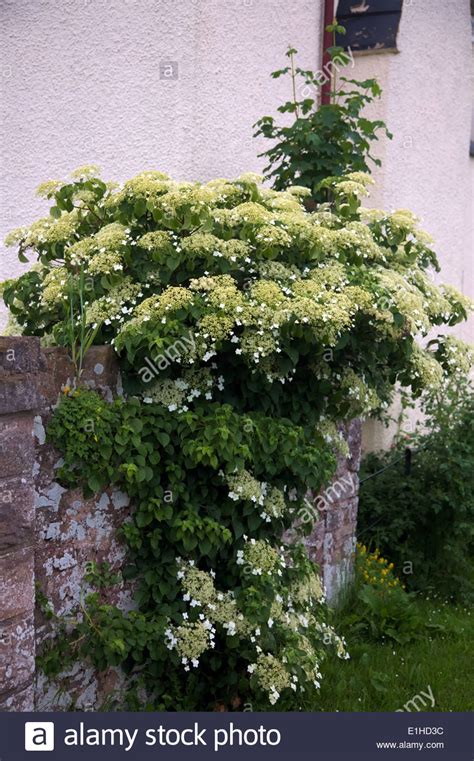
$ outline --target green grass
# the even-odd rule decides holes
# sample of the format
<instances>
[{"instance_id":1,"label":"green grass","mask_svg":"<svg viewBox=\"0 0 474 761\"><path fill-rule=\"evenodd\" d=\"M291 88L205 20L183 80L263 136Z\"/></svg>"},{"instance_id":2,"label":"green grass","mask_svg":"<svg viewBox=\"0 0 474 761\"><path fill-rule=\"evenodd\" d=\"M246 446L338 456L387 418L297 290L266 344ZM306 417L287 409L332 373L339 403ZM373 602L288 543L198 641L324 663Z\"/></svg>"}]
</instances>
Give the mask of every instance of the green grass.
<instances>
[{"instance_id":1,"label":"green grass","mask_svg":"<svg viewBox=\"0 0 474 761\"><path fill-rule=\"evenodd\" d=\"M468 711L474 709L474 612L463 606L454 607L448 603L431 599L417 601L420 612L431 624L441 625L443 629L434 634L428 632L425 638L403 646L393 643L375 643L359 639L351 640L350 634L346 634L351 658L345 662L333 657L323 665L321 685L319 711L393 711L403 708L405 704L422 691L433 694L435 705L427 698L421 710L432 711Z\"/></svg>"}]
</instances>

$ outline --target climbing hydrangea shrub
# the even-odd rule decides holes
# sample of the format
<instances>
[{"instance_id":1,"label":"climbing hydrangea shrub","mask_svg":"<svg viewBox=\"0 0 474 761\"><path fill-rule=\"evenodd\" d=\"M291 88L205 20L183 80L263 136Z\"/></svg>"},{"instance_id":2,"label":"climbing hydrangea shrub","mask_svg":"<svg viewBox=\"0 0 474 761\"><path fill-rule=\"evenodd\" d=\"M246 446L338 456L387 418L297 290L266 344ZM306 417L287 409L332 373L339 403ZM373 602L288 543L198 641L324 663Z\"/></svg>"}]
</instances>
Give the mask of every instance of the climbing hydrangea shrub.
<instances>
[{"instance_id":1,"label":"climbing hydrangea shrub","mask_svg":"<svg viewBox=\"0 0 474 761\"><path fill-rule=\"evenodd\" d=\"M343 445L337 423L384 409L396 384L410 387L415 395L436 384L465 361L461 345L446 336L432 337L434 326L453 325L465 318L471 304L451 287L435 285L429 271L438 267L431 241L408 210L386 213L360 207L371 180L361 172L323 181L333 200L308 213L303 202L309 191L298 186L279 192L263 187L257 175L200 183L175 182L161 172L144 172L120 187L100 181L94 168L85 167L67 183L48 182L39 189L53 203L49 216L9 236L23 260L30 254L37 260L26 274L4 284L4 300L25 335L40 335L47 344L68 345L71 324L80 310L97 343L112 343L120 359L126 396L110 403L80 385L64 394L49 426L49 436L65 459L59 476L66 485L81 483L87 495L115 483L129 493L135 510L121 532L128 545L131 563L123 574L137 579L137 609L126 614L107 604L98 590L87 597L87 615L76 623L71 644L59 646L42 660L47 671L64 665L64 656L89 658L98 668L119 664L130 676L130 684L144 688L148 706L160 709L240 708L248 701L255 709L310 710L320 680L320 665L329 647L346 658L345 644L328 625L321 582L301 546L282 542L287 528L309 529L298 517L308 489L317 492L330 478Z\"/></svg>"}]
</instances>

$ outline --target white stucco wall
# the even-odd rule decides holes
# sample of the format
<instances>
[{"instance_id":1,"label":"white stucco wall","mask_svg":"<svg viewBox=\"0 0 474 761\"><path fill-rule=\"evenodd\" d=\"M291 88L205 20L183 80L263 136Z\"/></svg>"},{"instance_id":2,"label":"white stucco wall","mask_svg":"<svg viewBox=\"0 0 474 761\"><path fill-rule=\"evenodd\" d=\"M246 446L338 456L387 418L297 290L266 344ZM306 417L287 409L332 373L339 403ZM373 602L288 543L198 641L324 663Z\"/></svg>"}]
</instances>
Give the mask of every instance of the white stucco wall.
<instances>
[{"instance_id":1,"label":"white stucco wall","mask_svg":"<svg viewBox=\"0 0 474 761\"><path fill-rule=\"evenodd\" d=\"M270 79L270 72L286 64L285 51L290 43L300 49L302 65L317 68L320 61L321 0L194 0L1 0L1 81L2 93L0 231L1 242L10 229L31 222L48 207L33 192L42 180L64 176L72 169L86 163L98 163L107 179L124 180L144 169L158 168L180 179L209 179L215 176L236 176L244 171L261 170L262 162L256 157L263 144L252 139L252 126L263 114L274 113L277 105L290 96L287 82ZM0 280L20 270L14 251L1 249ZM160 80L159 66L162 61L178 62L178 80Z\"/></svg>"},{"instance_id":2,"label":"white stucco wall","mask_svg":"<svg viewBox=\"0 0 474 761\"><path fill-rule=\"evenodd\" d=\"M374 172L376 184L370 205L388 208L409 208L417 214L434 239L442 270L437 279L451 283L474 298L474 271L472 211L474 159L469 156L472 103L471 32L469 1L465 0L405 0L398 38L399 53L356 57L355 76L360 79L376 76L383 89L383 96L375 111L377 116L384 119L394 135L393 141L382 141L376 152L383 162L382 167ZM466 338L472 335L472 323L457 329Z\"/></svg>"},{"instance_id":3,"label":"white stucco wall","mask_svg":"<svg viewBox=\"0 0 474 761\"><path fill-rule=\"evenodd\" d=\"M77 0L0 0L2 20L0 54L1 116L0 241L10 229L28 223L45 212L47 205L33 194L39 182L64 175L83 163L99 163L106 178L122 180L146 168L159 168L176 177L205 180L215 176L235 176L244 171L262 169L263 160L256 158L264 143L252 139L252 124L265 113L275 113L277 105L290 96L286 79L272 80L269 72L284 65L288 43L299 48L301 65L319 69L323 0ZM376 147L384 167L374 173L377 185L370 204L391 209L407 207L415 211L434 238L442 267L441 278L474 297L473 250L473 200L474 158L468 158L472 102L471 30L468 0L405 0L398 42L399 53L372 54L356 57L351 77L378 77L385 93L372 114L385 119L395 138ZM0 248L0 280L22 271L14 251ZM160 80L160 62L177 62L178 79ZM366 428L365 445L378 446L383 440L377 427ZM473 341L472 322L455 330L461 336Z\"/></svg>"},{"instance_id":4,"label":"white stucco wall","mask_svg":"<svg viewBox=\"0 0 474 761\"><path fill-rule=\"evenodd\" d=\"M382 167L374 172L376 183L369 205L388 209L409 208L418 215L424 228L434 237L442 272L434 276L435 282L449 282L474 299L473 203L474 160L469 153L473 93L470 7L468 0L404 0L398 39L399 54L378 54L355 56L355 68L349 73L359 79L376 76L383 90L382 99L372 111L374 116L384 119L394 136L392 141L382 141L375 151L382 160ZM377 448L387 445L393 433L393 428L387 429L376 423L364 425L364 448ZM474 342L474 321L472 317L468 322L455 327L454 332L466 341Z\"/></svg>"}]
</instances>

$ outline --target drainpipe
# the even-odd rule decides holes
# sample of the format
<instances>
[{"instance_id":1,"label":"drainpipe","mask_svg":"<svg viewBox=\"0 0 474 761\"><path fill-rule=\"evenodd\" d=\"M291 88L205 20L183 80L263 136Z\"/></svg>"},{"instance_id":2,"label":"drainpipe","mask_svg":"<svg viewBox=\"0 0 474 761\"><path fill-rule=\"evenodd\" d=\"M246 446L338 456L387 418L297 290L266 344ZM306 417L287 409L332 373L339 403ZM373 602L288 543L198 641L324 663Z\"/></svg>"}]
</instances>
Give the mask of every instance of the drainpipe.
<instances>
[{"instance_id":1,"label":"drainpipe","mask_svg":"<svg viewBox=\"0 0 474 761\"><path fill-rule=\"evenodd\" d=\"M325 73L328 71L327 66L330 61L330 57L327 52L327 48L332 46L333 42L333 34L326 31L326 27L333 23L335 13L334 0L324 0L323 36L322 49L323 47L322 60L322 65L321 70ZM329 75L321 88L321 103L322 105L330 103L330 96L332 85L332 79Z\"/></svg>"}]
</instances>

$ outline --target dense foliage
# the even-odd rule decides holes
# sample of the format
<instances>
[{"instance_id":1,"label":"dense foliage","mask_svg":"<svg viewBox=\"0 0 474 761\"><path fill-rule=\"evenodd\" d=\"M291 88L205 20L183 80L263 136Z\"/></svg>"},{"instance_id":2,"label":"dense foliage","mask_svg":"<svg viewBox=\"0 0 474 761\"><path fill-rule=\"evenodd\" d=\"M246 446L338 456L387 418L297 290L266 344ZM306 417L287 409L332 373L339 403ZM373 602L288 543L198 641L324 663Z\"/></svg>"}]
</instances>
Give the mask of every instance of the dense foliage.
<instances>
[{"instance_id":1,"label":"dense foliage","mask_svg":"<svg viewBox=\"0 0 474 761\"><path fill-rule=\"evenodd\" d=\"M138 610L125 614L105 603L99 591L91 595L68 652L90 657L96 665L119 664L139 678L152 707L179 709L237 707L249 700L255 708L310 709L319 683L319 665L331 644L344 657L344 643L326 623L320 581L300 548L283 544L282 532L296 521L308 488L317 491L333 473L336 450L344 447L336 423L386 406L397 381L415 392L436 384L465 357L460 343L443 337L423 349L415 340L436 325L453 324L465 318L469 303L450 286L435 286L425 271L437 264L431 243L409 212L363 211L360 204L370 180L362 173L324 180L333 201L308 214L303 205L309 189L296 186L283 193L263 188L255 175L200 184L174 182L160 172L145 172L116 189L85 169L69 183L48 183L40 190L53 201L51 216L11 235L23 258L29 250L39 259L29 272L4 286L4 299L25 334L42 336L49 343L72 346L79 357L77 388L66 392L52 420L48 435L65 456L61 477L66 484L80 483L91 493L110 483L122 486L132 498L135 512L122 530L131 554L130 572L138 578ZM111 403L80 387L81 345L112 343L120 357L128 397Z\"/></svg>"},{"instance_id":2,"label":"dense foliage","mask_svg":"<svg viewBox=\"0 0 474 761\"><path fill-rule=\"evenodd\" d=\"M293 97L278 108L280 114L290 114L293 120L289 123L277 124L272 116L264 116L256 124L256 136L262 136L272 141L271 147L261 155L267 157L268 164L264 171L277 190L283 190L292 185L297 184L308 188L314 201L325 201L328 196L328 187L320 184L327 177L340 176L350 171L368 171L370 161L379 166L381 161L371 154L371 144L382 136L392 137L382 120L371 120L361 112L382 94L376 79L361 81L339 76L343 86L333 93L331 103L319 104L319 91L322 82L341 66L346 66L351 58L340 48L331 49L332 56L328 71L305 70L295 66L295 49L289 48L287 55L290 65L271 74L274 79L287 75L291 81Z\"/></svg>"},{"instance_id":3,"label":"dense foliage","mask_svg":"<svg viewBox=\"0 0 474 761\"><path fill-rule=\"evenodd\" d=\"M243 696L262 708L280 698L281 709L309 704L308 684L318 681L319 665L327 645L334 644L344 656L344 644L324 622L323 589L301 547L285 548L274 543L291 521L297 502L288 502L288 483L302 495L307 485L317 487L334 462L322 436L282 419L273 419L260 413L237 414L229 404L199 404L177 416L160 404L144 405L136 398L108 403L91 391L79 390L64 398L49 428L49 436L64 453L65 463L59 476L66 484L74 484L81 472L87 490L95 491L112 483L127 491L136 506L133 521L122 526L132 564L124 573L140 580L137 597L140 611L125 617L101 602L97 594L88 598L89 612L100 635L92 633L94 665L122 664L130 672L146 664L144 683L149 695L156 695L160 709L210 708L217 704L240 704ZM73 636L83 644L75 655L91 656L91 631L86 639L80 637L89 627L88 620ZM101 443L99 448L89 432L93 431Z\"/></svg>"},{"instance_id":4,"label":"dense foliage","mask_svg":"<svg viewBox=\"0 0 474 761\"><path fill-rule=\"evenodd\" d=\"M353 583L347 587L339 602L337 616L338 625L351 643L355 641L392 641L402 645L426 636L430 629L426 621L419 615L413 593L408 593L401 582L392 563L382 556L378 548L371 552L365 545L359 543L357 548Z\"/></svg>"},{"instance_id":5,"label":"dense foliage","mask_svg":"<svg viewBox=\"0 0 474 761\"><path fill-rule=\"evenodd\" d=\"M427 417L424 428L415 434L400 439L396 447L390 452L368 455L362 463L362 479L395 462L393 466L365 482L360 492L359 513L359 526L365 540L375 544L395 562L404 572L405 583L410 589L431 591L460 600L472 600L474 596L474 394L471 387L458 378L455 384L450 384L426 399L424 406ZM408 446L412 451L410 472L405 469L404 452Z\"/></svg>"}]
</instances>

